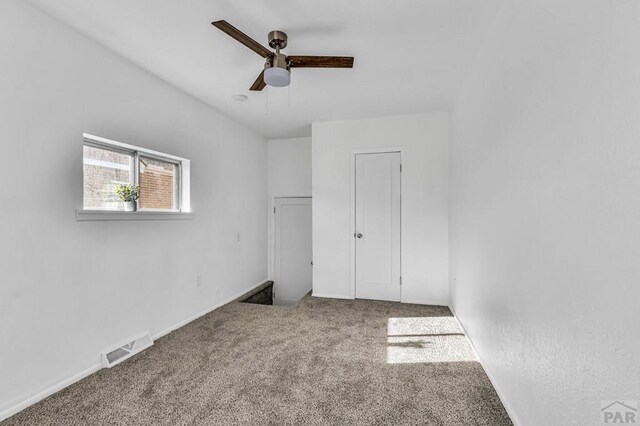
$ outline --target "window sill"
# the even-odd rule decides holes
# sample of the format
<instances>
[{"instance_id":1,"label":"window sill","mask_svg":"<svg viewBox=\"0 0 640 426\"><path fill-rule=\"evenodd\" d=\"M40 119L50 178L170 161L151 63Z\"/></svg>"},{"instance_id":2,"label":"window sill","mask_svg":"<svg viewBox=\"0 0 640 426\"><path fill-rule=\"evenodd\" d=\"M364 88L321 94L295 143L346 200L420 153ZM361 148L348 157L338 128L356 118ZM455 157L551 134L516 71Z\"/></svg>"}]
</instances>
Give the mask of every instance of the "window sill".
<instances>
[{"instance_id":1,"label":"window sill","mask_svg":"<svg viewBox=\"0 0 640 426\"><path fill-rule=\"evenodd\" d=\"M76 219L78 222L83 221L141 221L164 220L191 220L195 217L193 213L181 212L142 211L131 212L119 211L92 210L76 210Z\"/></svg>"}]
</instances>

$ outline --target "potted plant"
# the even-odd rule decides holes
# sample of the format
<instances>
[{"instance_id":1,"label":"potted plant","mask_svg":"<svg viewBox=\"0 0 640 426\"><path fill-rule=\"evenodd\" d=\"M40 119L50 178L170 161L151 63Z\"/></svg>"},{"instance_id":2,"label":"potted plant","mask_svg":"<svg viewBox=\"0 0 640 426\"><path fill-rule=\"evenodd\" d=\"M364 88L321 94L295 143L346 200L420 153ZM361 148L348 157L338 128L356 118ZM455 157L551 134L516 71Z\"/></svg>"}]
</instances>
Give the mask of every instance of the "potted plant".
<instances>
[{"instance_id":1,"label":"potted plant","mask_svg":"<svg viewBox=\"0 0 640 426\"><path fill-rule=\"evenodd\" d=\"M136 211L137 207L137 201L139 197L140 193L140 189L139 185L135 184L118 184L116 189L116 193L121 200L124 201L125 211L129 211L131 212Z\"/></svg>"}]
</instances>

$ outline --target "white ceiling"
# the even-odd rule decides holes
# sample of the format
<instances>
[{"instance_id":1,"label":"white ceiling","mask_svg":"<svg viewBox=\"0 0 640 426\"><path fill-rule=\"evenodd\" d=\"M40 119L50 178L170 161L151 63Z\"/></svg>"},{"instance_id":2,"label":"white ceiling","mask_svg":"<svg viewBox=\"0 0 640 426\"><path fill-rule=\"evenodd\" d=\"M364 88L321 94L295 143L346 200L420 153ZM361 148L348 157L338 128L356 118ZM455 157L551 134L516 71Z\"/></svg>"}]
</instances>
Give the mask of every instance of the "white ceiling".
<instances>
[{"instance_id":1,"label":"white ceiling","mask_svg":"<svg viewBox=\"0 0 640 426\"><path fill-rule=\"evenodd\" d=\"M293 137L309 135L311 122L413 113L448 108L503 0L330 0L316 1L280 0L28 0L35 6L177 87L207 103L248 127L269 138ZM210 22L223 19L265 45L269 30L280 29L288 33L290 43L283 53L310 55L346 55L355 57L354 69L294 69L292 73L291 106L288 106L289 89L269 88L269 111L266 115L266 92L249 92L249 88L263 67L263 58L212 26ZM250 98L242 104L232 99L233 94L245 94Z\"/></svg>"}]
</instances>

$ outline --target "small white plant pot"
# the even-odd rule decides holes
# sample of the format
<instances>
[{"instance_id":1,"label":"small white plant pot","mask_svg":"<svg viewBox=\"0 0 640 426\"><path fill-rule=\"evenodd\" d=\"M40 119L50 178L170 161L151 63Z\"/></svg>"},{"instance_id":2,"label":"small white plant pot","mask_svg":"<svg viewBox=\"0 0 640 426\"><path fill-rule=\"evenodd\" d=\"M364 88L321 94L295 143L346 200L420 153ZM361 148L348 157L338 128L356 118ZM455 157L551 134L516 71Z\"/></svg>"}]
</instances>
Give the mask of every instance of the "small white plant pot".
<instances>
[{"instance_id":1,"label":"small white plant pot","mask_svg":"<svg viewBox=\"0 0 640 426\"><path fill-rule=\"evenodd\" d=\"M124 204L125 211L129 212L133 212L137 210L137 202L135 201L125 201Z\"/></svg>"}]
</instances>

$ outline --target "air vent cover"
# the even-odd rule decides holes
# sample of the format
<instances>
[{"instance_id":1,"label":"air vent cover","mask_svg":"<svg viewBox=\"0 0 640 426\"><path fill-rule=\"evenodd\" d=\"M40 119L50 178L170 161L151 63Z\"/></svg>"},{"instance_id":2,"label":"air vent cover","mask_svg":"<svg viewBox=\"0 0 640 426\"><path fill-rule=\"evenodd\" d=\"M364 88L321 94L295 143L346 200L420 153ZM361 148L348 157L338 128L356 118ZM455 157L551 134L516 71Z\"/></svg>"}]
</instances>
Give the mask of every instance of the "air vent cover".
<instances>
[{"instance_id":1,"label":"air vent cover","mask_svg":"<svg viewBox=\"0 0 640 426\"><path fill-rule=\"evenodd\" d=\"M110 368L114 366L147 348L153 345L153 341L148 331L135 337L129 339L123 343L113 347L103 352L101 358L103 367Z\"/></svg>"}]
</instances>

